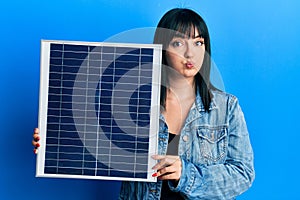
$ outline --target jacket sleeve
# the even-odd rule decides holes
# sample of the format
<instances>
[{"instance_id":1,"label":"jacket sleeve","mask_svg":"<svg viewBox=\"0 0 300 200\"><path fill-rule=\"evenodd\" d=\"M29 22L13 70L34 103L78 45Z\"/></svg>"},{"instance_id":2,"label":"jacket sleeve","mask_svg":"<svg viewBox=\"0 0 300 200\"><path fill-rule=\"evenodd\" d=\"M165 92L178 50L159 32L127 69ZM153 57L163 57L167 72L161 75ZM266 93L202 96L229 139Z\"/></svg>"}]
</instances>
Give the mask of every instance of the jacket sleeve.
<instances>
[{"instance_id":1,"label":"jacket sleeve","mask_svg":"<svg viewBox=\"0 0 300 200\"><path fill-rule=\"evenodd\" d=\"M251 186L254 179L253 151L251 146L248 132L244 116L237 99L234 97L229 101L228 136L228 143L227 156L224 163L205 166L204 165L198 166L192 163L182 159L182 175L177 186L172 185L172 182L168 182L171 190L181 193L186 199L203 199L212 200L223 199L225 200L232 199L247 190Z\"/></svg>"}]
</instances>

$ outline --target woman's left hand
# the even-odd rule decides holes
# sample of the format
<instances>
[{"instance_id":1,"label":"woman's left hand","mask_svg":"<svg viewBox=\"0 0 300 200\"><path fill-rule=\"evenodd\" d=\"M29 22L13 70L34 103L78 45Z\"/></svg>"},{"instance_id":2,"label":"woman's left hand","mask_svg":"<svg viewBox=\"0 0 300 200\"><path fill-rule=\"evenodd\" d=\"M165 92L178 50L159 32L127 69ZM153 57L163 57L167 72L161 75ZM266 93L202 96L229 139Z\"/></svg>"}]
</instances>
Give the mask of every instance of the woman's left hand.
<instances>
[{"instance_id":1,"label":"woman's left hand","mask_svg":"<svg viewBox=\"0 0 300 200\"><path fill-rule=\"evenodd\" d=\"M181 176L182 165L181 160L179 156L163 155L153 155L152 158L159 161L152 169L157 170L157 171L158 172L153 174L154 177L158 177L159 180L174 180L177 182L178 182Z\"/></svg>"}]
</instances>

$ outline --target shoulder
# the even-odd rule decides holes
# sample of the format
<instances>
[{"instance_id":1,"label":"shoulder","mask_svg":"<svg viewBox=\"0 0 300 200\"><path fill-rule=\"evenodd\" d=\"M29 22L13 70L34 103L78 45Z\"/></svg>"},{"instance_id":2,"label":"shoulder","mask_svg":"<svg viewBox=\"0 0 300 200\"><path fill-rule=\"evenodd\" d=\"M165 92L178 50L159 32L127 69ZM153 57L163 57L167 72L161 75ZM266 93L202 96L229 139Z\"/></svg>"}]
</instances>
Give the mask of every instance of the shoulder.
<instances>
[{"instance_id":1,"label":"shoulder","mask_svg":"<svg viewBox=\"0 0 300 200\"><path fill-rule=\"evenodd\" d=\"M213 96L212 103L215 104L215 108L218 108L216 109L226 113L230 116L235 116L244 117L244 115L238 99L235 95L226 92L220 91L212 91Z\"/></svg>"},{"instance_id":2,"label":"shoulder","mask_svg":"<svg viewBox=\"0 0 300 200\"><path fill-rule=\"evenodd\" d=\"M234 95L223 91L217 90L211 90L212 96L213 94L212 101L212 102L216 104L216 106L221 105L227 104L225 105L231 106L236 103L238 102L238 98Z\"/></svg>"},{"instance_id":3,"label":"shoulder","mask_svg":"<svg viewBox=\"0 0 300 200\"><path fill-rule=\"evenodd\" d=\"M217 90L211 90L212 97L210 105L209 110L214 110L220 108L218 109L224 110L224 111L232 108L236 106L234 105L238 105L238 101L237 97L229 93L223 91ZM205 111L204 106L201 99L199 92L197 95L196 101L196 105L199 111Z\"/></svg>"}]
</instances>

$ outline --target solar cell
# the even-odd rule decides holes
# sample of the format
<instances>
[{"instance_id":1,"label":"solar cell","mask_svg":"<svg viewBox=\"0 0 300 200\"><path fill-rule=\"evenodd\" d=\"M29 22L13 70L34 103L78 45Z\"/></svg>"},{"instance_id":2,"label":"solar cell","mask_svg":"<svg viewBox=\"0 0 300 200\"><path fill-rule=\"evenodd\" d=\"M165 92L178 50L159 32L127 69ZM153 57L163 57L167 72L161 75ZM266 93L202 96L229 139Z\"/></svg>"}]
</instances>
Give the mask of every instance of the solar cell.
<instances>
[{"instance_id":1,"label":"solar cell","mask_svg":"<svg viewBox=\"0 0 300 200\"><path fill-rule=\"evenodd\" d=\"M39 116L39 125L41 137L41 145L37 160L37 177L50 177L81 178L116 180L157 181L150 175L154 172L151 168L155 163L150 156L157 153L157 142L159 107L160 81L161 45L147 44L103 43L74 42L66 41L45 41L41 41L41 72Z\"/></svg>"}]
</instances>

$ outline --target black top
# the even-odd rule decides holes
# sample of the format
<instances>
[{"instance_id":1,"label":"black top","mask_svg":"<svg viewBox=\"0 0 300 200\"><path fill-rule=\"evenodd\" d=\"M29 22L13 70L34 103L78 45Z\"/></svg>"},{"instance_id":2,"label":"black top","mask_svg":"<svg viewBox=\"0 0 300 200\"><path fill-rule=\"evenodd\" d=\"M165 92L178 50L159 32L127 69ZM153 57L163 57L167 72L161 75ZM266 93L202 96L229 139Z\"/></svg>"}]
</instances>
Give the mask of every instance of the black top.
<instances>
[{"instance_id":1,"label":"black top","mask_svg":"<svg viewBox=\"0 0 300 200\"><path fill-rule=\"evenodd\" d=\"M168 185L168 181L163 181L161 193L161 200L181 200L185 199L179 194L181 193L171 191ZM168 142L167 155L178 155L178 151L179 139L180 138L179 135L174 135L176 134L169 133L169 138Z\"/></svg>"}]
</instances>

